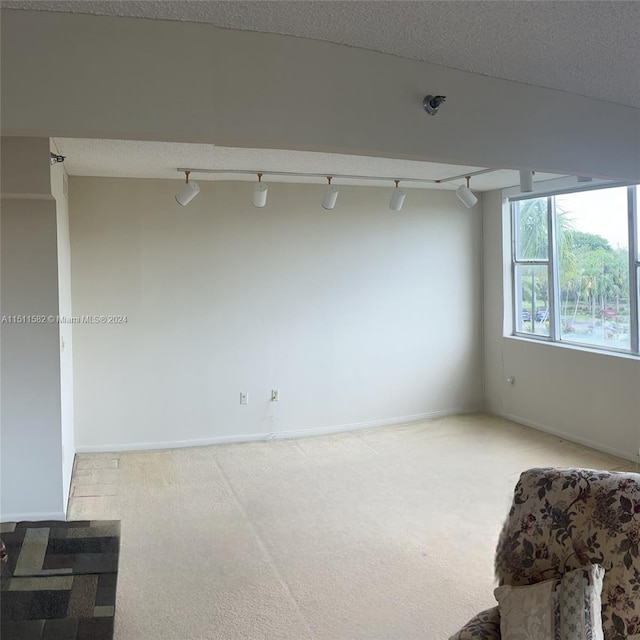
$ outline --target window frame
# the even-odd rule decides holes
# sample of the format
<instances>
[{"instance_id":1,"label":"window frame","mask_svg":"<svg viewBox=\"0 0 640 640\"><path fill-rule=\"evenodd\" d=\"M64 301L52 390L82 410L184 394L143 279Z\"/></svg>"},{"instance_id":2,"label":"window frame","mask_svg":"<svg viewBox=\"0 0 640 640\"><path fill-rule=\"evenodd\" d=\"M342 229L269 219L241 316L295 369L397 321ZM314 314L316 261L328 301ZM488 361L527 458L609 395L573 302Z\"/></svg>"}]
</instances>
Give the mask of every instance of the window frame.
<instances>
[{"instance_id":1,"label":"window frame","mask_svg":"<svg viewBox=\"0 0 640 640\"><path fill-rule=\"evenodd\" d=\"M638 357L640 353L640 234L638 210L640 195L640 185L634 185L615 183L601 183L593 185L513 195L508 195L511 257L511 313L512 319L511 336L547 343L561 345L566 348L587 349L608 354ZM561 308L559 284L560 272L557 237L556 195L560 195L612 188L627 187L627 194L629 277L629 301L630 343L629 349L574 341L562 340L560 328L561 318L557 310ZM521 293L517 289L516 271L519 267L547 265L549 335L542 335L531 332L519 331L518 317ZM546 259L526 259L518 258L518 229L517 218L520 202L541 198L545 198L547 203L547 232L548 250ZM536 313L532 302L532 314Z\"/></svg>"},{"instance_id":2,"label":"window frame","mask_svg":"<svg viewBox=\"0 0 640 640\"><path fill-rule=\"evenodd\" d=\"M638 213L638 203L640 191L640 185L635 185L628 188L629 243L629 261L630 265L629 277L630 299L630 320L631 342L631 353L634 355L640 355L640 217ZM635 304L631 304L635 294Z\"/></svg>"},{"instance_id":3,"label":"window frame","mask_svg":"<svg viewBox=\"0 0 640 640\"><path fill-rule=\"evenodd\" d=\"M525 267L547 266L548 306L549 318L551 318L552 286L551 259L552 253L550 219L551 201L547 197L547 211L546 215L547 223L547 257L530 259L518 258L518 246L519 240L516 219L518 212L513 205L519 206L520 201L540 198L540 196L533 196L529 198L522 198L510 202L511 210L511 244L512 262L511 269L512 291L512 318L514 335L529 336L546 341L552 341L551 320L549 324L549 336L517 331L518 323L518 296L516 290L516 284L518 280L516 273L518 266ZM535 323L535 315L536 311L532 301L532 322Z\"/></svg>"}]
</instances>

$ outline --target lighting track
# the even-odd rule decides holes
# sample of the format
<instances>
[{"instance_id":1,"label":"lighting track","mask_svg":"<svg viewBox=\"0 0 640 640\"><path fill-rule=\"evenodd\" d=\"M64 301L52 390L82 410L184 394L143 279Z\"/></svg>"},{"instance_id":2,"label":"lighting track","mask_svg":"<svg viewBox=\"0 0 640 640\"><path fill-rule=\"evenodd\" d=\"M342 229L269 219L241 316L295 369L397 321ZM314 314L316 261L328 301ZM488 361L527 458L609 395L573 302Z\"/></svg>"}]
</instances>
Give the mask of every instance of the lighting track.
<instances>
[{"instance_id":1,"label":"lighting track","mask_svg":"<svg viewBox=\"0 0 640 640\"><path fill-rule=\"evenodd\" d=\"M484 174L496 171L500 169L485 169L471 172L454 176L437 180L434 181L437 183L443 183L457 180Z\"/></svg>"},{"instance_id":2,"label":"lighting track","mask_svg":"<svg viewBox=\"0 0 640 640\"><path fill-rule=\"evenodd\" d=\"M177 171L181 173L189 172L193 173L216 174L247 175L254 175L261 174L267 176L304 177L318 178L324 180L330 175L333 178L357 180L371 180L393 182L397 179L397 176L373 176L331 173L319 173L297 172L252 170L228 169L178 168ZM477 171L463 174L456 176L439 179L400 178L401 183L410 182L419 183L438 184L465 178L468 176L474 176L496 171L499 169L485 169Z\"/></svg>"}]
</instances>

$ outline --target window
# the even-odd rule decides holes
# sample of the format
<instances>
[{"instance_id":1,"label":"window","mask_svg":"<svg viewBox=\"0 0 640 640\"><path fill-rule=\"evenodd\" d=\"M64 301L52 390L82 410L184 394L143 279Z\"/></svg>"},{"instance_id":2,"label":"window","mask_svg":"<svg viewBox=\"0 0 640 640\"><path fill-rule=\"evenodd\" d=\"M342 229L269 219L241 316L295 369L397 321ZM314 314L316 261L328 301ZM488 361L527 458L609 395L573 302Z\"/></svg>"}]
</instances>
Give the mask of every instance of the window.
<instances>
[{"instance_id":1,"label":"window","mask_svg":"<svg viewBox=\"0 0 640 640\"><path fill-rule=\"evenodd\" d=\"M588 346L593 348L638 354L638 323L640 288L640 263L638 253L640 242L637 207L640 196L640 186L601 188L547 196L513 200L511 204L514 319L514 333L542 340Z\"/></svg>"},{"instance_id":2,"label":"window","mask_svg":"<svg viewBox=\"0 0 640 640\"><path fill-rule=\"evenodd\" d=\"M515 259L514 273L516 309L516 319L515 326L517 331L536 335L549 336L549 270L550 266L549 255L549 210L550 202L547 197L513 203L514 255Z\"/></svg>"}]
</instances>

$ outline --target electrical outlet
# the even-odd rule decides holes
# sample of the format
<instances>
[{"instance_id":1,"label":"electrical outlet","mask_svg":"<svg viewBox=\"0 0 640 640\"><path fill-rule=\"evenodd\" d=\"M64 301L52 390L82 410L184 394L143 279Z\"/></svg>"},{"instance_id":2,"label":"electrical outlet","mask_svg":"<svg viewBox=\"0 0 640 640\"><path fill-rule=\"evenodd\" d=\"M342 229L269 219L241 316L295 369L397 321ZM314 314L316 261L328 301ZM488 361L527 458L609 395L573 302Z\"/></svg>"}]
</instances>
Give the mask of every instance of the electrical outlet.
<instances>
[{"instance_id":1,"label":"electrical outlet","mask_svg":"<svg viewBox=\"0 0 640 640\"><path fill-rule=\"evenodd\" d=\"M241 392L240 395L240 404L243 405L248 405L248 400L249 400L248 396L248 392Z\"/></svg>"},{"instance_id":2,"label":"electrical outlet","mask_svg":"<svg viewBox=\"0 0 640 640\"><path fill-rule=\"evenodd\" d=\"M279 390L277 389L272 389L271 394L271 401L274 402L278 402L279 400Z\"/></svg>"}]
</instances>

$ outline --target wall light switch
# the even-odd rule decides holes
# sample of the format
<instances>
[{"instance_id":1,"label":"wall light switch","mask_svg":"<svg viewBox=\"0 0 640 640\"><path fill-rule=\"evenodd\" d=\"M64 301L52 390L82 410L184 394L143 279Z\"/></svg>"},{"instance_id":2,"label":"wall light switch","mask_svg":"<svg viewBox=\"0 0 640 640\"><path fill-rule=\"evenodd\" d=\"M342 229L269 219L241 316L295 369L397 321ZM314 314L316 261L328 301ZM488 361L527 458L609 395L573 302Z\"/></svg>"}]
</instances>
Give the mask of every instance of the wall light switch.
<instances>
[{"instance_id":1,"label":"wall light switch","mask_svg":"<svg viewBox=\"0 0 640 640\"><path fill-rule=\"evenodd\" d=\"M240 404L243 405L248 405L248 392L241 392L240 395Z\"/></svg>"}]
</instances>

